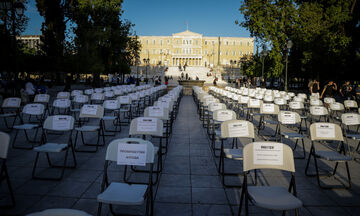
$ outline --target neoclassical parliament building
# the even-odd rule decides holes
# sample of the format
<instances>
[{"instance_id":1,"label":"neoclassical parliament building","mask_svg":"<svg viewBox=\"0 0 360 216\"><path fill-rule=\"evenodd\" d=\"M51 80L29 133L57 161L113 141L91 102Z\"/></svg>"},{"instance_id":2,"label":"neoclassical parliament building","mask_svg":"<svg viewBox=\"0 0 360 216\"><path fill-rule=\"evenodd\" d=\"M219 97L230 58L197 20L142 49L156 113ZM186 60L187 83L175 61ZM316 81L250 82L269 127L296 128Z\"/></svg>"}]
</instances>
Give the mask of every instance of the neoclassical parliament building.
<instances>
[{"instance_id":1,"label":"neoclassical parliament building","mask_svg":"<svg viewBox=\"0 0 360 216\"><path fill-rule=\"evenodd\" d=\"M172 36L139 36L138 39L141 44L140 61L143 66L149 59L149 65L184 66L184 65L191 66L211 66L222 65L239 64L242 57L252 55L254 48L254 38L238 37L208 37L187 30L183 32L172 34Z\"/></svg>"}]
</instances>

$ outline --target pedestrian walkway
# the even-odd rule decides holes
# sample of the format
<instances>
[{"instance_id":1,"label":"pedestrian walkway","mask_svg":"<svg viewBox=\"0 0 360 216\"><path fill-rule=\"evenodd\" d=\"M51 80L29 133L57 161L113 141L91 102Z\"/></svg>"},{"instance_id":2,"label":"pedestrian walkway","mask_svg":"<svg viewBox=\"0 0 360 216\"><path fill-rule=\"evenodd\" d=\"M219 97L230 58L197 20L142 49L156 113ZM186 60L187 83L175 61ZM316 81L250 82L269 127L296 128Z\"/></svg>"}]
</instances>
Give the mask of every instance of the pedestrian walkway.
<instances>
[{"instance_id":1,"label":"pedestrian walkway","mask_svg":"<svg viewBox=\"0 0 360 216\"><path fill-rule=\"evenodd\" d=\"M164 159L164 167L159 183L155 188L155 215L237 215L241 189L224 189L217 172L218 158L214 158L210 150L208 137L199 119L196 106L191 96L184 96L181 101L179 112L174 124L174 128L169 145L169 150ZM71 208L83 210L95 216L97 211L97 203L96 198L100 191L100 187L103 175L104 160L106 148L102 147L97 153L77 153L78 167L72 170L66 170L64 178L60 181L31 180L31 174L35 153L30 150L20 150L10 149L8 159L8 169L16 199L16 208L0 211L0 215L22 215L50 208ZM338 189L328 190L322 190L318 186L315 178L309 178L304 175L305 160L295 160L296 166L296 178L298 197L304 202L304 207L300 209L300 215L359 215L360 209L360 176L358 171L360 167L359 163L355 161L351 164L353 187L349 190ZM285 177L281 172L269 173L259 173L259 183L265 185L273 183L285 186ZM250 206L250 215L280 215L282 212L273 212ZM114 137L106 137L106 143L118 138L128 137L128 125ZM130 207L119 209L122 213L132 213L141 214L142 210ZM3 184L1 184L0 201L9 197ZM226 163L227 167L242 169L242 163L236 160L236 163ZM241 184L242 177L235 177L228 182ZM110 215L107 205L103 207L102 215ZM309 152L310 142L307 138L306 143L306 151ZM25 137L19 137L18 141L25 140ZM263 140L259 137L255 137L257 141ZM113 170L114 176L119 174ZM43 163L42 168L47 164ZM11 133L12 138L15 133ZM290 215L295 215L292 211Z\"/></svg>"}]
</instances>

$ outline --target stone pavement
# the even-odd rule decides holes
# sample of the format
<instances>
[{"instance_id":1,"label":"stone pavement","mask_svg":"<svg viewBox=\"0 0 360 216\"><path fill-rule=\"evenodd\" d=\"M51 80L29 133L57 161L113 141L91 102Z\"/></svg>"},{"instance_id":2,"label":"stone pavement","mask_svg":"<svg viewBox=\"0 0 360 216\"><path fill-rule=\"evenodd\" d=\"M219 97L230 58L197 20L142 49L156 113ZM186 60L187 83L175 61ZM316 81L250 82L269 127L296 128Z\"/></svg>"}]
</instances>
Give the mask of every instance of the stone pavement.
<instances>
[{"instance_id":1,"label":"stone pavement","mask_svg":"<svg viewBox=\"0 0 360 216\"><path fill-rule=\"evenodd\" d=\"M213 156L209 146L209 140L196 112L196 106L191 96L184 96L181 101L179 113L174 125L174 129L169 148L164 160L164 168L158 185L154 187L155 215L237 215L239 200L241 189L233 189L223 188L217 172L217 166L219 158ZM76 153L78 164L77 169L66 169L64 178L60 181L31 180L31 174L35 153L31 150L20 150L10 149L7 163L12 185L15 192L16 206L12 209L0 210L0 215L21 215L49 208L71 208L83 210L96 216L97 208L96 197L99 193L103 174L103 167L106 148L102 146L97 153ZM353 160L350 164L350 169L354 186L349 190L338 189L328 190L322 190L318 186L315 178L311 178L304 175L305 159L296 159L296 179L298 195L305 205L300 211L300 215L360 215L360 180L359 163ZM273 184L288 186L288 176L282 172L272 172L264 171L259 173L260 183L264 185ZM282 212L273 212L250 206L250 215L280 215ZM142 214L143 208L128 207L116 209L122 213L127 214ZM114 137L106 137L106 144L116 138L128 137L128 126L126 126ZM225 161L226 169L236 169L241 170L242 163L238 161L234 163L230 161ZM1 184L0 197L1 202L9 198L6 189L5 184ZM241 184L242 177L228 179L230 183ZM102 211L103 215L110 215L109 211L105 204ZM120 175L121 171L112 169L111 173L115 176ZM308 138L305 143L307 152L311 149ZM339 172L344 175L344 167L340 164ZM54 171L46 169L46 164L42 163L45 172ZM328 168L328 163L321 163L321 167ZM25 140L22 135L18 141ZM142 177L134 175L134 179ZM293 211L286 215L294 215ZM271 128L265 132L271 132ZM12 138L15 132L11 132ZM263 138L257 137L257 141ZM290 145L294 144L286 141Z\"/></svg>"}]
</instances>

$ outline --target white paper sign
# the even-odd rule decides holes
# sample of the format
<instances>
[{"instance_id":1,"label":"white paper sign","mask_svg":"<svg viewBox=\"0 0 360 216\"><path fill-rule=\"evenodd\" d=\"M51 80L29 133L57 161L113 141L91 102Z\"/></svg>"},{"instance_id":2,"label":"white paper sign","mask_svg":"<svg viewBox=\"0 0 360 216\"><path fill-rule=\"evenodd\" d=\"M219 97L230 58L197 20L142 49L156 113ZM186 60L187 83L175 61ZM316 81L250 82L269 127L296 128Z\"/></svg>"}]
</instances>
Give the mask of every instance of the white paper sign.
<instances>
[{"instance_id":1,"label":"white paper sign","mask_svg":"<svg viewBox=\"0 0 360 216\"><path fill-rule=\"evenodd\" d=\"M291 109L301 109L301 102L297 101L293 101L295 102L290 102L290 104L289 104Z\"/></svg>"},{"instance_id":2,"label":"white paper sign","mask_svg":"<svg viewBox=\"0 0 360 216\"><path fill-rule=\"evenodd\" d=\"M254 164L259 165L283 165L283 145L274 143L267 143L257 142L253 144L253 159Z\"/></svg>"},{"instance_id":3,"label":"white paper sign","mask_svg":"<svg viewBox=\"0 0 360 216\"><path fill-rule=\"evenodd\" d=\"M128 104L130 100L130 97L128 96L120 96L119 101L121 104Z\"/></svg>"},{"instance_id":4,"label":"white paper sign","mask_svg":"<svg viewBox=\"0 0 360 216\"><path fill-rule=\"evenodd\" d=\"M316 124L316 137L321 138L335 138L335 126L332 124Z\"/></svg>"},{"instance_id":5,"label":"white paper sign","mask_svg":"<svg viewBox=\"0 0 360 216\"><path fill-rule=\"evenodd\" d=\"M231 120L232 118L232 113L228 111L219 111L217 114L217 116L218 120L223 121Z\"/></svg>"},{"instance_id":6,"label":"white paper sign","mask_svg":"<svg viewBox=\"0 0 360 216\"><path fill-rule=\"evenodd\" d=\"M246 96L242 96L240 99L240 102L243 103L248 103L249 99L250 98Z\"/></svg>"},{"instance_id":7,"label":"white paper sign","mask_svg":"<svg viewBox=\"0 0 360 216\"><path fill-rule=\"evenodd\" d=\"M296 122L296 117L295 113L287 112L282 112L281 115L282 123L285 124L295 124Z\"/></svg>"},{"instance_id":8,"label":"white paper sign","mask_svg":"<svg viewBox=\"0 0 360 216\"><path fill-rule=\"evenodd\" d=\"M164 111L163 107L149 107L149 116L156 117L162 117L164 112Z\"/></svg>"},{"instance_id":9,"label":"white paper sign","mask_svg":"<svg viewBox=\"0 0 360 216\"><path fill-rule=\"evenodd\" d=\"M45 94L39 94L35 97L37 98L37 102L47 102L48 100L48 96Z\"/></svg>"},{"instance_id":10,"label":"white paper sign","mask_svg":"<svg viewBox=\"0 0 360 216\"><path fill-rule=\"evenodd\" d=\"M105 100L106 109L117 109L118 107L118 101L116 100L107 100L106 102Z\"/></svg>"},{"instance_id":11,"label":"white paper sign","mask_svg":"<svg viewBox=\"0 0 360 216\"><path fill-rule=\"evenodd\" d=\"M137 124L137 129L138 131L151 132L155 132L157 129L157 119L155 118L139 118Z\"/></svg>"},{"instance_id":12,"label":"white paper sign","mask_svg":"<svg viewBox=\"0 0 360 216\"><path fill-rule=\"evenodd\" d=\"M58 95L58 97L68 97L68 92L59 92Z\"/></svg>"},{"instance_id":13,"label":"white paper sign","mask_svg":"<svg viewBox=\"0 0 360 216\"><path fill-rule=\"evenodd\" d=\"M314 106L313 109L314 114L320 115L324 114L324 108L320 106Z\"/></svg>"},{"instance_id":14,"label":"white paper sign","mask_svg":"<svg viewBox=\"0 0 360 216\"><path fill-rule=\"evenodd\" d=\"M54 106L59 107L67 107L69 106L69 102L68 99L56 99L54 102Z\"/></svg>"},{"instance_id":15,"label":"white paper sign","mask_svg":"<svg viewBox=\"0 0 360 216\"><path fill-rule=\"evenodd\" d=\"M340 103L335 103L337 102L333 103L330 105L330 108L333 110L340 110L341 108Z\"/></svg>"},{"instance_id":16,"label":"white paper sign","mask_svg":"<svg viewBox=\"0 0 360 216\"><path fill-rule=\"evenodd\" d=\"M111 91L107 91L106 93L105 91L105 96L108 97L113 97L114 95L115 94Z\"/></svg>"},{"instance_id":17,"label":"white paper sign","mask_svg":"<svg viewBox=\"0 0 360 216\"><path fill-rule=\"evenodd\" d=\"M102 100L103 98L103 94L101 93L96 93L92 94L92 99L95 100Z\"/></svg>"},{"instance_id":18,"label":"white paper sign","mask_svg":"<svg viewBox=\"0 0 360 216\"><path fill-rule=\"evenodd\" d=\"M53 119L53 128L57 130L67 130L72 128L70 128L71 122L71 117L69 116L54 116Z\"/></svg>"},{"instance_id":19,"label":"white paper sign","mask_svg":"<svg viewBox=\"0 0 360 216\"><path fill-rule=\"evenodd\" d=\"M249 135L249 131L248 124L245 122L235 122L237 123L232 123L228 124L228 128L229 136L232 137L248 137Z\"/></svg>"},{"instance_id":20,"label":"white paper sign","mask_svg":"<svg viewBox=\"0 0 360 216\"><path fill-rule=\"evenodd\" d=\"M6 106L11 107L15 107L19 106L19 100L16 98L9 98L7 101L7 102Z\"/></svg>"},{"instance_id":21,"label":"white paper sign","mask_svg":"<svg viewBox=\"0 0 360 216\"><path fill-rule=\"evenodd\" d=\"M75 96L75 102L79 103L83 103L87 102L87 96L83 95L79 95Z\"/></svg>"},{"instance_id":22,"label":"white paper sign","mask_svg":"<svg viewBox=\"0 0 360 216\"><path fill-rule=\"evenodd\" d=\"M40 104L30 104L26 106L26 113L34 115L38 115L41 114L41 109Z\"/></svg>"},{"instance_id":23,"label":"white paper sign","mask_svg":"<svg viewBox=\"0 0 360 216\"><path fill-rule=\"evenodd\" d=\"M263 107L263 112L266 113L274 113L275 112L275 108L274 104L270 104L264 103L262 109Z\"/></svg>"},{"instance_id":24,"label":"white paper sign","mask_svg":"<svg viewBox=\"0 0 360 216\"><path fill-rule=\"evenodd\" d=\"M157 106L165 108L170 108L170 103L166 101L158 101L157 104Z\"/></svg>"},{"instance_id":25,"label":"white paper sign","mask_svg":"<svg viewBox=\"0 0 360 216\"><path fill-rule=\"evenodd\" d=\"M346 100L348 101L345 101L346 106L349 107L355 107L355 105L354 101L350 100Z\"/></svg>"},{"instance_id":26,"label":"white paper sign","mask_svg":"<svg viewBox=\"0 0 360 216\"><path fill-rule=\"evenodd\" d=\"M359 115L357 114L347 114L346 116L345 114L344 120L346 124L347 125L355 125L359 124Z\"/></svg>"},{"instance_id":27,"label":"white paper sign","mask_svg":"<svg viewBox=\"0 0 360 216\"><path fill-rule=\"evenodd\" d=\"M256 99L250 99L249 102L250 106L255 107L261 106L260 105L260 100Z\"/></svg>"},{"instance_id":28,"label":"white paper sign","mask_svg":"<svg viewBox=\"0 0 360 216\"><path fill-rule=\"evenodd\" d=\"M117 164L120 165L126 165L145 166L146 164L146 160L147 148L146 144L129 144L119 143L118 145Z\"/></svg>"},{"instance_id":29,"label":"white paper sign","mask_svg":"<svg viewBox=\"0 0 360 216\"><path fill-rule=\"evenodd\" d=\"M75 96L78 95L81 95L81 91L79 90L75 90L71 93Z\"/></svg>"},{"instance_id":30,"label":"white paper sign","mask_svg":"<svg viewBox=\"0 0 360 216\"><path fill-rule=\"evenodd\" d=\"M93 89L87 89L86 91L85 89L85 94L89 94L87 95L93 94L94 90L93 92Z\"/></svg>"},{"instance_id":31,"label":"white paper sign","mask_svg":"<svg viewBox=\"0 0 360 216\"><path fill-rule=\"evenodd\" d=\"M82 114L91 115L96 115L98 108L98 106L96 105L89 105L85 104L87 105L83 105L82 110Z\"/></svg>"}]
</instances>

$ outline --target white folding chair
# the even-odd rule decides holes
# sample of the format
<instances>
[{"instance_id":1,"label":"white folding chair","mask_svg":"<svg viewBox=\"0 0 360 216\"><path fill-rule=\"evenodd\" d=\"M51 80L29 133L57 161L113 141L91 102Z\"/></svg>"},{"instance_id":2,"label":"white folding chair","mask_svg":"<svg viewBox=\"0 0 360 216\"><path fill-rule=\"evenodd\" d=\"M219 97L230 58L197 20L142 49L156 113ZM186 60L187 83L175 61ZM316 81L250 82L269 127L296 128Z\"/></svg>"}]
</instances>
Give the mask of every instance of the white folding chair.
<instances>
[{"instance_id":1,"label":"white folding chair","mask_svg":"<svg viewBox=\"0 0 360 216\"><path fill-rule=\"evenodd\" d=\"M350 151L355 157L355 152L356 154L359 150L360 146L360 135L359 131L360 127L360 114L356 113L345 113L341 115L341 117L343 128L344 134L347 140L347 142L349 149L349 153ZM352 151L351 151L350 146L349 139L351 140L358 141L357 147Z\"/></svg>"},{"instance_id":2,"label":"white folding chair","mask_svg":"<svg viewBox=\"0 0 360 216\"><path fill-rule=\"evenodd\" d=\"M282 143L268 142L255 142L246 145L243 150L243 162L244 178L240 201L239 211L238 215L241 215L242 207L245 198L245 215L249 215L248 204L249 200L256 206L270 210L283 211L283 215L285 215L285 211L295 210L296 215L299 215L299 208L302 207L302 201L297 198L297 195L295 179L295 166L293 157L293 153L290 147ZM248 173L252 170L257 170L260 169L270 169L286 171L291 173L291 177L288 189L281 186L248 186L247 179ZM271 150L277 150L277 152L273 151ZM277 156L270 156L274 154Z\"/></svg>"},{"instance_id":3,"label":"white folding chair","mask_svg":"<svg viewBox=\"0 0 360 216\"><path fill-rule=\"evenodd\" d=\"M115 136L116 132L121 132L121 128L120 119L119 114L120 116L120 104L118 100L105 100L103 104L104 110L103 122L104 124L104 131L107 132L114 132L111 134L104 134L107 136ZM106 121L112 121L112 123L115 128L112 130L106 128Z\"/></svg>"},{"instance_id":4,"label":"white folding chair","mask_svg":"<svg viewBox=\"0 0 360 216\"><path fill-rule=\"evenodd\" d=\"M91 215L83 211L75 209L56 208L55 208L51 209L46 209L42 211L38 212L31 213L26 215L27 216L91 216Z\"/></svg>"},{"instance_id":5,"label":"white folding chair","mask_svg":"<svg viewBox=\"0 0 360 216\"><path fill-rule=\"evenodd\" d=\"M321 174L319 173L319 169L318 165L317 158L331 162L335 162L335 166L332 172L331 176L335 176L337 169L339 163L345 163L348 181L348 185L342 185L347 189L351 187L351 178L349 169L348 162L352 160L352 157L348 156L345 147L342 130L340 126L336 124L332 123L327 123L319 122L317 123L313 123L310 127L311 147L305 170L305 174L308 176L317 176L318 186L324 189L339 188L336 186L322 185L320 179ZM308 172L310 161L313 157L316 173L314 174ZM315 148L319 143L317 142L321 142L328 147L328 150L319 150ZM335 141L340 143L336 149L331 148L330 144L325 141ZM329 176L327 172L326 176Z\"/></svg>"},{"instance_id":6,"label":"white folding chair","mask_svg":"<svg viewBox=\"0 0 360 216\"><path fill-rule=\"evenodd\" d=\"M94 104L85 104L81 109L79 116L79 127L76 127L75 130L76 131L74 147L76 152L97 152L99 146L104 146L105 144L105 140L103 124L104 109L103 106ZM97 142L95 143L86 143L84 136L84 133L97 133ZM78 136L80 132L81 140L84 146L95 146L95 149L91 150L83 149L77 149L76 147ZM83 124L84 120L85 119L94 119L95 124ZM102 137L102 141L103 143L104 144L100 145L100 137Z\"/></svg>"},{"instance_id":7,"label":"white folding chair","mask_svg":"<svg viewBox=\"0 0 360 216\"><path fill-rule=\"evenodd\" d=\"M76 159L75 154L74 147L72 143L72 133L74 126L74 117L67 115L56 115L47 117L43 125L43 130L40 146L35 147L32 149L36 152L36 156L32 172L32 179L56 180L60 180L64 174L65 168L76 168ZM52 168L61 168L61 174L57 177L45 177L36 175L36 170L39 159L40 153L45 153L47 158L48 165ZM49 154L62 153L60 152L65 152L63 164L61 165L56 165L52 163ZM67 164L69 150L70 148L73 158L73 165L69 166ZM64 139L65 136L65 143L60 143L56 141L60 139ZM50 142L50 136L54 136L57 138L51 138ZM49 133L51 130L53 133ZM63 134L67 134L67 136ZM51 141L54 139L55 141Z\"/></svg>"},{"instance_id":8,"label":"white folding chair","mask_svg":"<svg viewBox=\"0 0 360 216\"><path fill-rule=\"evenodd\" d=\"M12 129L18 117L20 112L21 100L21 99L16 97L12 97L10 98L6 98L3 102L1 107L1 111L0 118L3 118L6 128L10 130ZM9 118L14 118L12 124L9 126L7 119Z\"/></svg>"},{"instance_id":9,"label":"white folding chair","mask_svg":"<svg viewBox=\"0 0 360 216\"><path fill-rule=\"evenodd\" d=\"M7 159L9 146L10 142L10 137L7 133L1 132L0 133L0 159L1 163L0 172L0 184L5 180L8 187L8 190L10 194L11 202L10 204L5 205L1 205L0 208L6 208L15 206L15 199L14 195L9 176L6 163Z\"/></svg>"},{"instance_id":10,"label":"white folding chair","mask_svg":"<svg viewBox=\"0 0 360 216\"><path fill-rule=\"evenodd\" d=\"M154 153L154 147L151 142L139 139L118 139L114 140L108 145L105 158L104 172L101 187L101 193L97 197L98 204L99 202L97 215L101 216L102 204L109 204L111 213L116 216L112 205L122 205L126 206L141 205L146 201L146 215L153 215L153 208L154 204L153 197L153 182L152 177L153 173ZM108 170L109 166L113 163L118 163L118 148L122 145L145 145L146 151L146 158L145 163L150 165L149 172L148 181L138 184L131 184L120 182L115 181L110 178ZM126 170L127 165L133 165L129 162L120 161L120 166L124 165Z\"/></svg>"},{"instance_id":11,"label":"white folding chair","mask_svg":"<svg viewBox=\"0 0 360 216\"><path fill-rule=\"evenodd\" d=\"M251 122L246 121L242 120L229 120L221 123L221 145L219 165L218 169L222 179L222 183L224 187L240 187L237 185L232 185L226 184L225 180L225 176L237 176L241 174L237 173L234 173L234 171L229 173L225 172L225 158L233 160L243 160L243 149L239 147L238 143L238 139L243 138L249 139L253 142L255 141L254 126ZM224 148L224 141L227 139L232 139L232 148Z\"/></svg>"},{"instance_id":12,"label":"white folding chair","mask_svg":"<svg viewBox=\"0 0 360 216\"><path fill-rule=\"evenodd\" d=\"M13 127L16 131L12 144L13 149L31 149L35 146L33 144L37 142L36 139L38 132L38 131L41 127L45 116L45 106L42 104L32 103L24 106L21 114L20 117L21 124L19 125L14 125ZM18 134L20 130L23 130L26 138L27 142L31 143L31 146L28 147L24 146L17 146L15 145L17 137ZM27 131L31 131L34 130L35 128L35 131L34 138L31 140L28 135ZM31 121L31 117L35 117L35 121Z\"/></svg>"},{"instance_id":13,"label":"white folding chair","mask_svg":"<svg viewBox=\"0 0 360 216\"><path fill-rule=\"evenodd\" d=\"M55 98L60 99L70 99L70 92L58 92L57 95L57 97Z\"/></svg>"},{"instance_id":14,"label":"white folding chair","mask_svg":"<svg viewBox=\"0 0 360 216\"><path fill-rule=\"evenodd\" d=\"M56 99L53 101L52 110L52 115L58 114L61 115L66 115L70 114L71 101L69 99L63 98L59 98L61 99Z\"/></svg>"},{"instance_id":15,"label":"white folding chair","mask_svg":"<svg viewBox=\"0 0 360 216\"><path fill-rule=\"evenodd\" d=\"M356 101L354 100L346 100L345 99L344 104L346 111L350 111L353 110L358 109L358 105Z\"/></svg>"}]
</instances>

